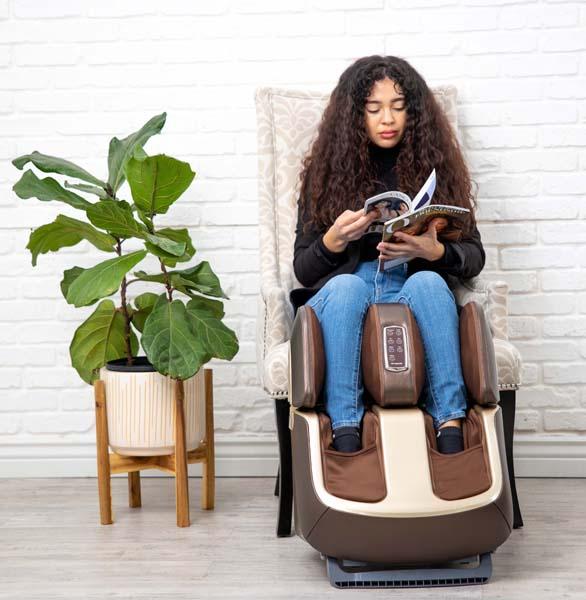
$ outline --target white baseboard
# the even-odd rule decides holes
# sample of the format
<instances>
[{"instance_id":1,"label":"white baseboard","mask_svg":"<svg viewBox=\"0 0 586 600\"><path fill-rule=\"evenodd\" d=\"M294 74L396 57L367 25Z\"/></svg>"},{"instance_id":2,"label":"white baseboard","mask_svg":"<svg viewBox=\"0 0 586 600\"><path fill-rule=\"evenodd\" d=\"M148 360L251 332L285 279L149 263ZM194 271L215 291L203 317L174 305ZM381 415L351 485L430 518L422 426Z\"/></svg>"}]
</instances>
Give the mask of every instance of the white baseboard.
<instances>
[{"instance_id":1,"label":"white baseboard","mask_svg":"<svg viewBox=\"0 0 586 600\"><path fill-rule=\"evenodd\" d=\"M516 434L514 442L514 453L515 473L516 477L563 477L586 478L586 437L580 436L533 436L526 434Z\"/></svg>"},{"instance_id":2,"label":"white baseboard","mask_svg":"<svg viewBox=\"0 0 586 600\"><path fill-rule=\"evenodd\" d=\"M5 442L0 447L0 478L25 478L96 477L95 443L81 443L9 444ZM515 473L517 477L586 477L586 437L576 436L535 436L518 434L515 439ZM275 477L278 466L278 447L275 440L255 440L240 438L229 440L216 440L216 476L221 477ZM201 464L193 464L189 466L189 476L201 476ZM158 470L143 471L143 476L170 476Z\"/></svg>"},{"instance_id":3,"label":"white baseboard","mask_svg":"<svg viewBox=\"0 0 586 600\"><path fill-rule=\"evenodd\" d=\"M32 445L14 444L0 444L0 478L85 477L97 477L97 472L95 443L48 443ZM216 440L215 447L216 462L215 467L217 477L236 477L255 476L259 477L276 476L278 465L278 446L276 440L254 440L242 438L230 440ZM170 475L156 469L141 471L141 476L150 476L169 477ZM188 465L190 476L201 476L201 463ZM112 477L126 477L125 473Z\"/></svg>"}]
</instances>

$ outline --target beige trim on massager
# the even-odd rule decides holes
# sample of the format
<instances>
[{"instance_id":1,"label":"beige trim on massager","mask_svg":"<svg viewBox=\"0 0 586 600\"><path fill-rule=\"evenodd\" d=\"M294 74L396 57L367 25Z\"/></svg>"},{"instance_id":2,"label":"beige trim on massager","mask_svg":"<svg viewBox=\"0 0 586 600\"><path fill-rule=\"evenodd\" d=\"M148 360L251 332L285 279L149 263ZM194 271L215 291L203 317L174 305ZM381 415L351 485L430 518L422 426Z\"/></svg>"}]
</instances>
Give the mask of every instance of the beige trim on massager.
<instances>
[{"instance_id":1,"label":"beige trim on massager","mask_svg":"<svg viewBox=\"0 0 586 600\"><path fill-rule=\"evenodd\" d=\"M299 410L291 406L290 410L307 421L309 434L310 457L312 469L312 482L317 496L323 505L342 512L378 517L414 518L452 514L477 509L495 502L501 493L503 481L495 423L495 416L500 407L476 407L483 421L489 457L492 485L488 490L475 496L457 500L443 500L434 495L431 480L423 413L418 407L383 409L377 406L372 406L380 421L384 466L387 485L387 496L379 502L369 503L348 500L334 496L325 489L322 467L318 413Z\"/></svg>"}]
</instances>

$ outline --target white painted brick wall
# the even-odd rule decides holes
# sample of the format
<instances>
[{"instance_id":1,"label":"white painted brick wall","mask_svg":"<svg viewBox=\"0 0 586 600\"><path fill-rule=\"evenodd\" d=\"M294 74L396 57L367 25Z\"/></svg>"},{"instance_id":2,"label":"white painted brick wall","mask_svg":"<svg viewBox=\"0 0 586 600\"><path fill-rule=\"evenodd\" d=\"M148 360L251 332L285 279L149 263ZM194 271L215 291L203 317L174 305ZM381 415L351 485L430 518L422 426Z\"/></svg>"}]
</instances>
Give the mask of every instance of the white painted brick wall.
<instances>
[{"instance_id":1,"label":"white painted brick wall","mask_svg":"<svg viewBox=\"0 0 586 600\"><path fill-rule=\"evenodd\" d=\"M330 90L345 67L355 58L377 52L406 56L431 85L453 83L459 88L459 110L467 156L479 188L479 225L488 255L484 276L510 283L510 335L524 357L523 388L518 394L518 440L576 440L586 432L586 5L580 1L484 0L267 0L192 2L185 0L145 1L0 0L0 451L6 459L40 455L54 447L91 448L94 442L92 393L69 366L68 348L72 333L92 308L76 310L66 305L58 290L62 271L74 264L92 265L100 256L84 244L59 254L42 255L35 270L25 249L30 229L52 220L60 212L74 214L67 207L17 199L10 189L19 176L9 160L33 149L67 157L104 176L109 137L129 133L158 111L169 112L164 134L149 141L148 152L165 152L189 161L199 177L163 222L189 225L200 259L209 259L232 300L226 303L227 323L238 332L242 349L232 362L214 361L217 443L274 441L273 407L258 385L255 361L256 296L259 289L256 178L256 125L253 90L260 85L275 85Z\"/></svg>"}]
</instances>

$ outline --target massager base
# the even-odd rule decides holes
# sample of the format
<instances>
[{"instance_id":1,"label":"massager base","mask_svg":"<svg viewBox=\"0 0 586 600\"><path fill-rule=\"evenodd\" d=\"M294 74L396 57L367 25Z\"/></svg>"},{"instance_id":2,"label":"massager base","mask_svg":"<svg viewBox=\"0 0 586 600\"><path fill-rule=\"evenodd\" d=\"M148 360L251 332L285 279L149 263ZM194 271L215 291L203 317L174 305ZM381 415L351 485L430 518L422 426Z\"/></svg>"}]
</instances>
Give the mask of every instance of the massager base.
<instances>
[{"instance_id":1,"label":"massager base","mask_svg":"<svg viewBox=\"0 0 586 600\"><path fill-rule=\"evenodd\" d=\"M487 583L492 573L491 553L486 553L465 558L438 565L431 565L427 567L391 567L384 565L339 559L321 556L327 560L326 567L331 586L338 588L401 588L458 586L483 584Z\"/></svg>"}]
</instances>

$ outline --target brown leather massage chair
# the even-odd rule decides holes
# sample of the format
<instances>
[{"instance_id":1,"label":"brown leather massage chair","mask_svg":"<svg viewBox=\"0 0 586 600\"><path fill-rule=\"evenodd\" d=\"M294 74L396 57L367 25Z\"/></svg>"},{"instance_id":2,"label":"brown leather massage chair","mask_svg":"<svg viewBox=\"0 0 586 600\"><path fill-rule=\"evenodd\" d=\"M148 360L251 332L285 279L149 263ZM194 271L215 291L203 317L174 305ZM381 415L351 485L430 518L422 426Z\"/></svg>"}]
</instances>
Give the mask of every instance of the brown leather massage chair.
<instances>
[{"instance_id":1,"label":"brown leather massage chair","mask_svg":"<svg viewBox=\"0 0 586 600\"><path fill-rule=\"evenodd\" d=\"M462 370L468 393L467 415L463 423L465 450L455 454L439 454L431 416L416 405L425 382L424 352L418 326L408 306L400 303L372 304L364 320L362 344L362 368L366 409L362 423L362 450L344 454L333 449L330 419L324 409L321 394L326 366L320 323L309 305L298 308L289 347L290 418L293 464L294 521L296 533L326 558L330 582L337 587L415 587L485 583L491 575L491 555L510 535L513 525L513 510L507 466L493 340L485 314L479 303L471 302L459 308L459 320Z\"/></svg>"}]
</instances>

